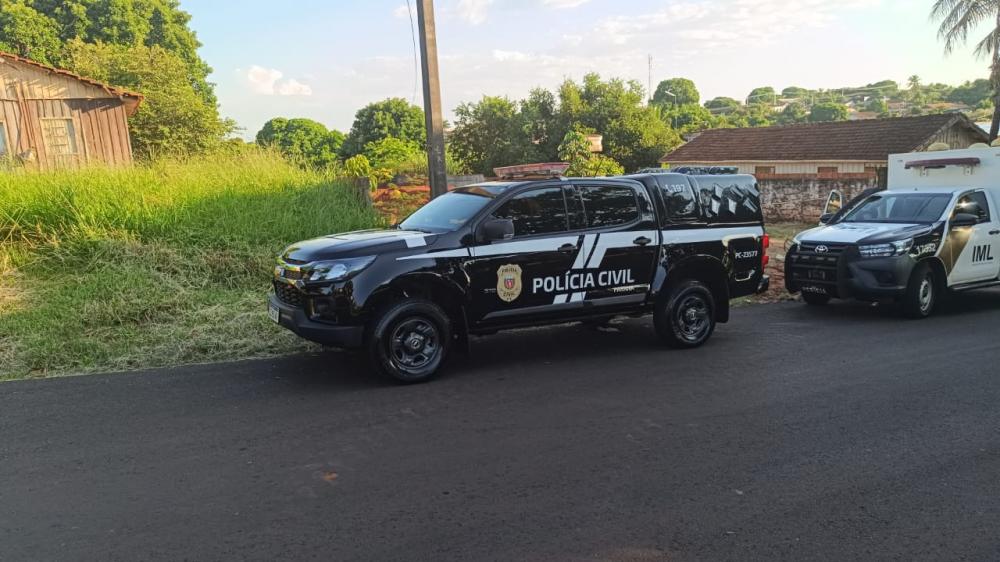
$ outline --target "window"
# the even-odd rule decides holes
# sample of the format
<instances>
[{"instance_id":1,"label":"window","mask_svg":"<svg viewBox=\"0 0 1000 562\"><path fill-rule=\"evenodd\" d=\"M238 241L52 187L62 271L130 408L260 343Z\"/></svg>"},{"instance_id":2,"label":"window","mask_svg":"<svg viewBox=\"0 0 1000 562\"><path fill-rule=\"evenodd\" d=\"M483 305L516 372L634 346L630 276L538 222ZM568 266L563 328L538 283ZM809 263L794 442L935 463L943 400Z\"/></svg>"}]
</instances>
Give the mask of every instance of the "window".
<instances>
[{"instance_id":1,"label":"window","mask_svg":"<svg viewBox=\"0 0 1000 562\"><path fill-rule=\"evenodd\" d=\"M839 172L839 167L835 166L819 166L817 169L817 173L820 178L834 178L838 176Z\"/></svg>"},{"instance_id":2,"label":"window","mask_svg":"<svg viewBox=\"0 0 1000 562\"><path fill-rule=\"evenodd\" d=\"M41 123L44 143L46 148L50 155L57 156L77 155L77 146L75 134L75 130L72 119L56 118L41 119Z\"/></svg>"},{"instance_id":3,"label":"window","mask_svg":"<svg viewBox=\"0 0 1000 562\"><path fill-rule=\"evenodd\" d=\"M587 218L587 228L604 228L628 224L638 220L639 216L638 204L634 190L624 186L580 186L578 190L583 203L584 211Z\"/></svg>"},{"instance_id":4,"label":"window","mask_svg":"<svg viewBox=\"0 0 1000 562\"><path fill-rule=\"evenodd\" d=\"M494 213L494 217L513 220L515 236L520 237L568 231L568 215L562 187L554 187L536 190L518 195L503 205Z\"/></svg>"},{"instance_id":5,"label":"window","mask_svg":"<svg viewBox=\"0 0 1000 562\"><path fill-rule=\"evenodd\" d=\"M669 222L674 222L690 220L697 218L697 203L692 189L686 182L682 183L679 181L669 181L665 179L660 180L661 191L665 207L665 216Z\"/></svg>"},{"instance_id":6,"label":"window","mask_svg":"<svg viewBox=\"0 0 1000 562\"><path fill-rule=\"evenodd\" d=\"M959 200L953 214L966 213L973 214L979 217L979 222L984 223L990 221L989 205L983 192L974 192L962 196Z\"/></svg>"},{"instance_id":7,"label":"window","mask_svg":"<svg viewBox=\"0 0 1000 562\"><path fill-rule=\"evenodd\" d=\"M6 131L4 122L0 121L0 156L7 156L8 152Z\"/></svg>"},{"instance_id":8,"label":"window","mask_svg":"<svg viewBox=\"0 0 1000 562\"><path fill-rule=\"evenodd\" d=\"M775 166L755 166L755 175L775 175Z\"/></svg>"},{"instance_id":9,"label":"window","mask_svg":"<svg viewBox=\"0 0 1000 562\"><path fill-rule=\"evenodd\" d=\"M874 195L858 205L844 217L843 222L851 223L862 222L910 223L927 223L939 220L946 210L950 196L946 194L921 194L902 194Z\"/></svg>"}]
</instances>

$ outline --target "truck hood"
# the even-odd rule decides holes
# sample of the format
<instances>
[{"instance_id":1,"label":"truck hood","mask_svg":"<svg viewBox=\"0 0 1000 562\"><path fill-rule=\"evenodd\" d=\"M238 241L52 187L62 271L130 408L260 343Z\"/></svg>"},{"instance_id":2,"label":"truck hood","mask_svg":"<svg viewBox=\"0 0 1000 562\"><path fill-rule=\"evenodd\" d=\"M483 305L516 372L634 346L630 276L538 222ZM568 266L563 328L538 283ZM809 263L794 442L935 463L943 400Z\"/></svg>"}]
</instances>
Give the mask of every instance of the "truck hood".
<instances>
[{"instance_id":1,"label":"truck hood","mask_svg":"<svg viewBox=\"0 0 1000 562\"><path fill-rule=\"evenodd\" d=\"M331 235L299 242L287 247L280 257L287 263L301 265L317 261L344 258L367 256L430 246L437 239L437 235L416 231L394 230L367 230Z\"/></svg>"},{"instance_id":2,"label":"truck hood","mask_svg":"<svg viewBox=\"0 0 1000 562\"><path fill-rule=\"evenodd\" d=\"M801 242L853 244L864 244L881 243L905 239L929 233L933 230L934 225L924 224L876 223L855 223L851 222L818 227L799 234L797 238Z\"/></svg>"}]
</instances>

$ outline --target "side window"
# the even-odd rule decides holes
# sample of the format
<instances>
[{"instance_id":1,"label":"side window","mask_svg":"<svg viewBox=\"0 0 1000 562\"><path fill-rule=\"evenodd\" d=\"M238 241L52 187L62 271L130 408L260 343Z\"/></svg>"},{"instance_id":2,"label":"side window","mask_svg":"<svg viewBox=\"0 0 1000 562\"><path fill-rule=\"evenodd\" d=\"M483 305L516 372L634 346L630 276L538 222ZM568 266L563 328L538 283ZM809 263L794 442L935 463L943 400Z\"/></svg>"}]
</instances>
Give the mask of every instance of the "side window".
<instances>
[{"instance_id":1,"label":"side window","mask_svg":"<svg viewBox=\"0 0 1000 562\"><path fill-rule=\"evenodd\" d=\"M661 191L665 207L665 215L668 222L681 222L693 220L698 218L698 212L697 201L689 184L676 182L663 182Z\"/></svg>"},{"instance_id":2,"label":"side window","mask_svg":"<svg viewBox=\"0 0 1000 562\"><path fill-rule=\"evenodd\" d=\"M568 230L568 214L562 187L551 187L527 192L516 196L502 205L493 215L498 218L512 219L514 226L515 237L528 236L551 233L563 232Z\"/></svg>"},{"instance_id":3,"label":"side window","mask_svg":"<svg viewBox=\"0 0 1000 562\"><path fill-rule=\"evenodd\" d=\"M637 198L634 190L626 186L608 185L604 186L582 186L578 188L587 220L587 228L605 228L628 224L639 220L639 208Z\"/></svg>"},{"instance_id":4,"label":"side window","mask_svg":"<svg viewBox=\"0 0 1000 562\"><path fill-rule=\"evenodd\" d=\"M953 214L964 213L968 213L978 215L980 224L991 221L989 204L983 192L974 192L962 196L959 200Z\"/></svg>"},{"instance_id":5,"label":"side window","mask_svg":"<svg viewBox=\"0 0 1000 562\"><path fill-rule=\"evenodd\" d=\"M42 118L41 122L43 137L46 148L50 154L58 156L68 156L77 154L77 149L74 125L72 119L58 118Z\"/></svg>"}]
</instances>

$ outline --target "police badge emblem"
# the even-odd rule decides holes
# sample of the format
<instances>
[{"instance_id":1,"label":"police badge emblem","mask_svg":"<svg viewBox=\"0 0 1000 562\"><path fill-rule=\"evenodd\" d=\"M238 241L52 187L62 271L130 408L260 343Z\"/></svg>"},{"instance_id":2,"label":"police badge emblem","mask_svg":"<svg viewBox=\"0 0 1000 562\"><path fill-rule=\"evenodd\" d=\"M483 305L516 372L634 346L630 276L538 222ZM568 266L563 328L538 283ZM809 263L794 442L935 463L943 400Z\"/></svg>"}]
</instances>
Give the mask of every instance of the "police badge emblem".
<instances>
[{"instance_id":1,"label":"police badge emblem","mask_svg":"<svg viewBox=\"0 0 1000 562\"><path fill-rule=\"evenodd\" d=\"M508 264L500 267L497 272L498 279L497 286L497 293L500 299L505 302L511 302L517 299L521 293L522 289L522 283L521 278L522 270L520 266L512 264Z\"/></svg>"}]
</instances>

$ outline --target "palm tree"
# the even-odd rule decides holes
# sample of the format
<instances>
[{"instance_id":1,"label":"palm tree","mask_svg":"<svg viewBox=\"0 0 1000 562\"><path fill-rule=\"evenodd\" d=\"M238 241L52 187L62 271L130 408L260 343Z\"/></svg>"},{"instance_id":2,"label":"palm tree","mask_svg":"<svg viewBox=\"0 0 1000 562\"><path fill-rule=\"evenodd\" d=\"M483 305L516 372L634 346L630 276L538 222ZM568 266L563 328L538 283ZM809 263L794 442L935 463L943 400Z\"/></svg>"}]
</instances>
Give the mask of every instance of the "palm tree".
<instances>
[{"instance_id":1,"label":"palm tree","mask_svg":"<svg viewBox=\"0 0 1000 562\"><path fill-rule=\"evenodd\" d=\"M994 110L990 132L990 140L996 139L1000 130L1000 0L936 0L932 8L931 19L940 21L939 36L945 43L944 47L946 54L950 54L957 46L966 42L969 33L976 30L982 23L990 23L992 26L988 34L975 47L974 53L977 58L990 60L990 79L993 90Z\"/></svg>"}]
</instances>

